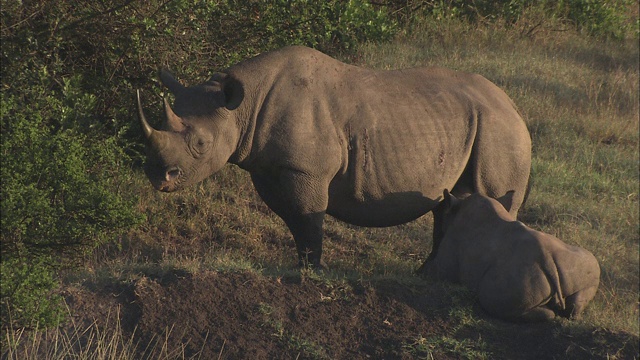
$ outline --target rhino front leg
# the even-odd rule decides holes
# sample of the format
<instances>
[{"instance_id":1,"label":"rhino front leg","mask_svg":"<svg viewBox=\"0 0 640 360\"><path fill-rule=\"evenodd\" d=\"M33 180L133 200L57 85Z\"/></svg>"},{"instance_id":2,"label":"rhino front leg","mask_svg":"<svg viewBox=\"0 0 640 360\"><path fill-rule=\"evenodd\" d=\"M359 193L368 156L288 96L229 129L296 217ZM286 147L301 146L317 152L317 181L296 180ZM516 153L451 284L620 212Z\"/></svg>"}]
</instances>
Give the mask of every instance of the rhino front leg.
<instances>
[{"instance_id":1,"label":"rhino front leg","mask_svg":"<svg viewBox=\"0 0 640 360\"><path fill-rule=\"evenodd\" d=\"M310 214L303 214L299 216L292 216L287 219L283 218L293 235L298 255L299 262L299 266L306 268L318 269L323 269L325 266L321 259L322 253L322 245L324 213L314 213Z\"/></svg>"},{"instance_id":2,"label":"rhino front leg","mask_svg":"<svg viewBox=\"0 0 640 360\"><path fill-rule=\"evenodd\" d=\"M281 171L275 176L266 176L252 173L252 180L258 193L265 202L278 216L282 218L294 237L300 266L321 269L323 265L321 260L322 252L323 224L328 202L328 186L306 174L287 169Z\"/></svg>"},{"instance_id":3,"label":"rhino front leg","mask_svg":"<svg viewBox=\"0 0 640 360\"><path fill-rule=\"evenodd\" d=\"M443 225L444 217L444 207L442 203L441 203L432 210L434 222L433 225L432 250L429 256L428 255L428 260L433 260L436 256L441 242L444 237L444 223Z\"/></svg>"}]
</instances>

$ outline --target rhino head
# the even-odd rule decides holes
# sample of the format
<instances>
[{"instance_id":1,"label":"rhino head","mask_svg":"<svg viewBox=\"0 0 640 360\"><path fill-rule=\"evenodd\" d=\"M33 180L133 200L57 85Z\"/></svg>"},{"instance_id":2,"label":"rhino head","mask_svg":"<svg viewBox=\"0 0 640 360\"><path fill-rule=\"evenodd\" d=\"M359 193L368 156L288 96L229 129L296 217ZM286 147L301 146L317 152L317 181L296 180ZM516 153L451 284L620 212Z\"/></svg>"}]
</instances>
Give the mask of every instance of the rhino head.
<instances>
[{"instance_id":1,"label":"rhino head","mask_svg":"<svg viewBox=\"0 0 640 360\"><path fill-rule=\"evenodd\" d=\"M476 193L472 194L465 194L459 198L455 196L446 189L443 192L443 200L440 205L443 211L442 222L442 230L444 234L452 225L463 206L467 208L465 215L475 216L497 211L495 206L500 206L508 212L511 208L513 203L514 190L510 190L501 197L493 199Z\"/></svg>"},{"instance_id":2,"label":"rhino head","mask_svg":"<svg viewBox=\"0 0 640 360\"><path fill-rule=\"evenodd\" d=\"M147 159L145 163L145 172L153 186L159 191L172 192L201 181L223 167L237 148L241 130L232 113L242 101L243 91L241 84L226 74L216 74L207 82L198 86L186 87L181 84L168 72L163 70L160 75L162 82L175 97L173 110L165 97L164 102L166 118L161 129L155 129L149 125L144 114L138 90L137 98L139 117L146 140Z\"/></svg>"}]
</instances>

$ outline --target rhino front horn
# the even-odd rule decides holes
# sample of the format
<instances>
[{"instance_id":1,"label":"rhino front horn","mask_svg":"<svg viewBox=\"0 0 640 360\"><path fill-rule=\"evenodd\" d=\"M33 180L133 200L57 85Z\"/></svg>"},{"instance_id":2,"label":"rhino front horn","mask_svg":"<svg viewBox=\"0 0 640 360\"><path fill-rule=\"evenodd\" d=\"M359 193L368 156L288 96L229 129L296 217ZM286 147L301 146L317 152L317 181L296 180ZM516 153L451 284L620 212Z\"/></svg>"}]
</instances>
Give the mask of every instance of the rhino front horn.
<instances>
[{"instance_id":1,"label":"rhino front horn","mask_svg":"<svg viewBox=\"0 0 640 360\"><path fill-rule=\"evenodd\" d=\"M148 140L152 135L154 131L154 129L150 126L145 117L141 103L140 96L140 92L141 91L137 90L137 102L139 117L145 136Z\"/></svg>"}]
</instances>

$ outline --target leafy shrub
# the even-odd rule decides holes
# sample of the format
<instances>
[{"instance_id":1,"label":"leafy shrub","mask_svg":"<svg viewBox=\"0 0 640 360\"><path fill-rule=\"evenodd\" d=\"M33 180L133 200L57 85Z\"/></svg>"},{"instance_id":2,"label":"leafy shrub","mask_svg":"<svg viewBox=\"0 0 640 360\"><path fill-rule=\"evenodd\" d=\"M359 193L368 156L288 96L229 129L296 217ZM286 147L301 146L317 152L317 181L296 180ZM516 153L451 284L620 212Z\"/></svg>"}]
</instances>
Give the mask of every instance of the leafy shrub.
<instances>
[{"instance_id":1,"label":"leafy shrub","mask_svg":"<svg viewBox=\"0 0 640 360\"><path fill-rule=\"evenodd\" d=\"M1 101L2 119L1 127L2 135L1 151L2 159L1 175L3 179L0 199L2 215L1 220L2 246L2 293L1 304L3 325L46 325L58 319L55 300L45 296L55 285L55 270L75 264L88 251L113 238L114 234L135 224L141 218L135 211L133 199L126 199L116 186L127 174L126 157L113 138L101 138L78 132L85 127L90 128L89 120L95 105L95 96L80 92L77 78L65 79L60 95L50 89L48 73L43 69L39 83L33 83L20 95L4 94Z\"/></svg>"},{"instance_id":2,"label":"leafy shrub","mask_svg":"<svg viewBox=\"0 0 640 360\"><path fill-rule=\"evenodd\" d=\"M619 38L624 37L625 33L631 32L631 25L628 21L627 12L631 6L637 6L637 2L628 0L562 0L557 2L554 12L555 15L564 17L571 21L580 28L585 30L591 34Z\"/></svg>"},{"instance_id":3,"label":"leafy shrub","mask_svg":"<svg viewBox=\"0 0 640 360\"><path fill-rule=\"evenodd\" d=\"M124 58L136 60L137 55L145 59L153 72L147 72L149 77L155 77L155 71L162 66L167 66L187 76L194 77L208 76L213 71L220 70L232 64L262 52L290 45L304 45L331 53L351 49L360 41L388 41L395 33L397 25L382 6L377 8L363 0L334 0L322 1L300 0L296 1L286 0L244 1L229 0L214 2L176 0L168 3L152 2L136 11L137 15L128 20L134 43Z\"/></svg>"},{"instance_id":4,"label":"leafy shrub","mask_svg":"<svg viewBox=\"0 0 640 360\"><path fill-rule=\"evenodd\" d=\"M62 298L56 291L58 287L58 280L54 269L51 265L55 260L50 256L43 256L32 259L14 257L3 259L0 265L0 279L2 283L0 290L0 312L3 326L14 328L21 326L31 328L56 324L63 319Z\"/></svg>"}]
</instances>

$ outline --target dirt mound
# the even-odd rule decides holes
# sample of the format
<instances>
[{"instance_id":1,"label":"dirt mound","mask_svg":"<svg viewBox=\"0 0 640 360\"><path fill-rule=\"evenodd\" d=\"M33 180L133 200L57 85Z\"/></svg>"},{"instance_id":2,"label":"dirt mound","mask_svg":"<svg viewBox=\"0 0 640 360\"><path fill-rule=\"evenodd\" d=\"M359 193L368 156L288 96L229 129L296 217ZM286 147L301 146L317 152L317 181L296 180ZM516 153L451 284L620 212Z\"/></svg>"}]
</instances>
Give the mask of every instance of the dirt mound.
<instances>
[{"instance_id":1,"label":"dirt mound","mask_svg":"<svg viewBox=\"0 0 640 360\"><path fill-rule=\"evenodd\" d=\"M90 284L67 288L66 296L75 324L88 324L94 322L103 327L118 326L137 343L138 358L154 359L160 352L204 359L406 359L433 357L443 359L487 357L517 359L542 359L559 358L574 359L615 357L624 359L638 356L638 338L625 333L614 333L599 329L588 329L570 334L564 329L561 321L534 325L516 325L488 319L465 292L441 283L403 284L393 280L363 281L325 281L320 277L310 277L300 274L284 278L276 278L250 272L234 273L203 272L195 274L174 271L160 277L142 277L135 281L107 287ZM107 320L118 314L119 322Z\"/></svg>"}]
</instances>

